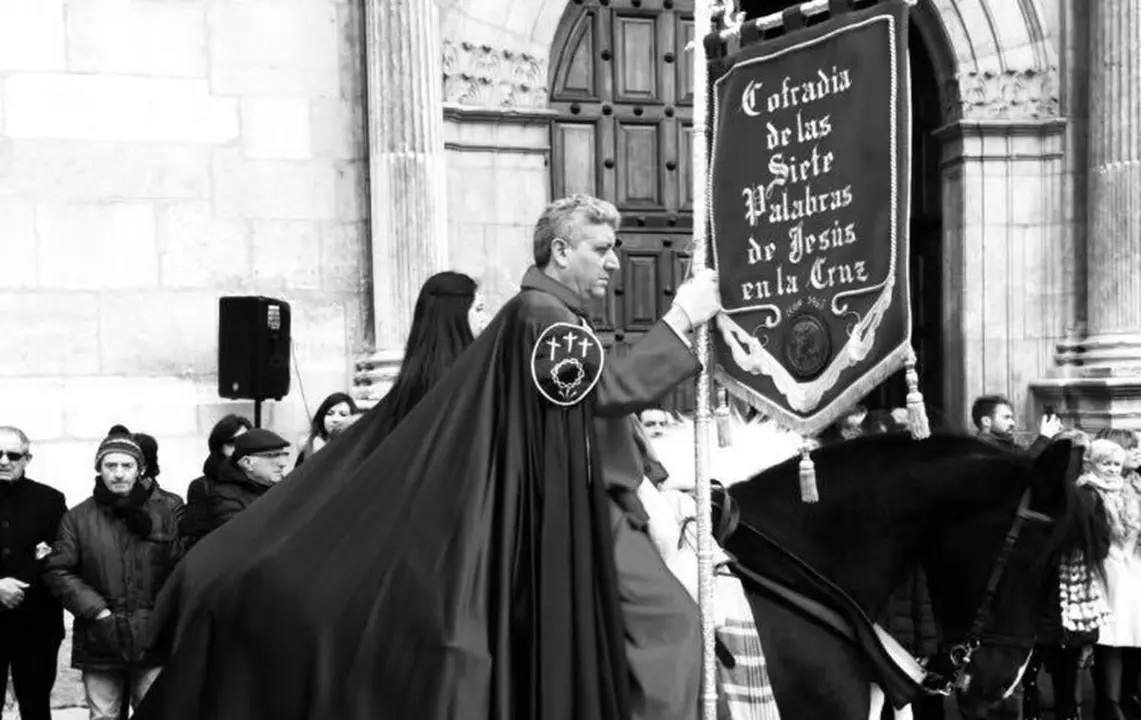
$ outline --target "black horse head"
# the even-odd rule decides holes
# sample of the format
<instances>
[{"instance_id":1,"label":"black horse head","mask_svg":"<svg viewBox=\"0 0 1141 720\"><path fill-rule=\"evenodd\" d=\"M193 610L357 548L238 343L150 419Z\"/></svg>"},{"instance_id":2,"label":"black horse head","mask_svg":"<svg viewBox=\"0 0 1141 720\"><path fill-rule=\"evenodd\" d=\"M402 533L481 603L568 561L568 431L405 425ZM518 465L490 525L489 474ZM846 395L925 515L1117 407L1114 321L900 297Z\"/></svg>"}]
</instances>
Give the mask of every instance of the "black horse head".
<instances>
[{"instance_id":1,"label":"black horse head","mask_svg":"<svg viewBox=\"0 0 1141 720\"><path fill-rule=\"evenodd\" d=\"M926 571L937 621L948 650L957 650L960 707L968 717L979 717L985 707L1001 699L1017 683L1033 645L1037 623L1047 598L1048 571L1057 552L1081 546L1079 503L1071 476L1077 471L1069 442L1056 443L1035 460L962 436L939 436L917 441L895 435L863 438L825 448L813 454L822 501L814 505L799 500L798 462L792 459L730 489L740 513L740 528L725 544L743 566L795 578L789 568L800 562L842 590L870 618L880 618L894 589L921 565ZM781 659L770 664L777 700L786 716L849 718L844 706L859 703L859 698L821 697L826 706L813 707L800 682L795 693L781 689L799 662L797 656L815 652L802 666L820 672L820 658L834 649L830 640L810 629L811 620L799 630L800 636L818 638L817 647L797 642L784 614L781 626L769 638L790 647L773 650ZM832 652L850 665L852 675L879 680L853 653ZM787 553L795 562L780 560ZM830 672L846 672L840 665Z\"/></svg>"},{"instance_id":2,"label":"black horse head","mask_svg":"<svg viewBox=\"0 0 1141 720\"><path fill-rule=\"evenodd\" d=\"M957 692L960 710L966 718L986 717L986 709L1010 694L1026 667L1046 602L1057 602L1057 595L1046 583L1057 581L1053 571L1060 553L1084 549L1086 557L1093 557L1092 540L1074 480L1080 468L1080 454L1067 440L1047 447L1037 458L1007 454L1002 460L999 486L971 489L969 481L945 497L946 510L923 547L923 561L935 611L945 642L945 650L961 663ZM976 484L995 480L999 458L981 452L969 461Z\"/></svg>"}]
</instances>

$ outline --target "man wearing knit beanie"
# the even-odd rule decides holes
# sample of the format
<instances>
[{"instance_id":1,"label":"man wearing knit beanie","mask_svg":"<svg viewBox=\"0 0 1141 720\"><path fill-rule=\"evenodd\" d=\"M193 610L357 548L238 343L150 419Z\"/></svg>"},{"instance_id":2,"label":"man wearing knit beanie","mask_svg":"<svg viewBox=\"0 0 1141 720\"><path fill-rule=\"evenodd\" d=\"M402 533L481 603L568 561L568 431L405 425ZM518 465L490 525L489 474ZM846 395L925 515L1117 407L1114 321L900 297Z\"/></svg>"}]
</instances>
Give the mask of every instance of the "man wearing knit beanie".
<instances>
[{"instance_id":1,"label":"man wearing knit beanie","mask_svg":"<svg viewBox=\"0 0 1141 720\"><path fill-rule=\"evenodd\" d=\"M153 497L141 480L146 467L143 450L133 437L116 433L101 441L95 455L96 477L92 496L64 514L52 554L46 559L44 577L49 589L75 618L71 665L81 671L91 720L121 720L128 702L136 707L156 679L165 658L149 646L149 622L159 592L180 557L179 528L173 513L161 499Z\"/></svg>"},{"instance_id":2,"label":"man wearing knit beanie","mask_svg":"<svg viewBox=\"0 0 1141 720\"><path fill-rule=\"evenodd\" d=\"M140 446L131 437L124 435L112 435L103 440L97 451L95 461L95 470L100 473L108 490L117 495L124 496L129 495L138 479L146 470L144 454Z\"/></svg>"}]
</instances>

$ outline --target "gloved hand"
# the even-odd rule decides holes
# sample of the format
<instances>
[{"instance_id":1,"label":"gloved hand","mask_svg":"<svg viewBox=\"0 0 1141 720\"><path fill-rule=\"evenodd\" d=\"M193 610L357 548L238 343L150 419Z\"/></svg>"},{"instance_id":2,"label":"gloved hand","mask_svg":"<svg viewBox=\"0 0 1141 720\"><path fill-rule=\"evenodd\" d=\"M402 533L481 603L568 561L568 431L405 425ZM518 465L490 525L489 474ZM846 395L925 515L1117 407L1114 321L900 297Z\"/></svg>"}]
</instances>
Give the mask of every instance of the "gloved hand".
<instances>
[{"instance_id":1,"label":"gloved hand","mask_svg":"<svg viewBox=\"0 0 1141 720\"><path fill-rule=\"evenodd\" d=\"M715 270L703 267L677 289L672 308L680 311L689 323L689 329L706 322L715 316L721 309L718 279Z\"/></svg>"}]
</instances>

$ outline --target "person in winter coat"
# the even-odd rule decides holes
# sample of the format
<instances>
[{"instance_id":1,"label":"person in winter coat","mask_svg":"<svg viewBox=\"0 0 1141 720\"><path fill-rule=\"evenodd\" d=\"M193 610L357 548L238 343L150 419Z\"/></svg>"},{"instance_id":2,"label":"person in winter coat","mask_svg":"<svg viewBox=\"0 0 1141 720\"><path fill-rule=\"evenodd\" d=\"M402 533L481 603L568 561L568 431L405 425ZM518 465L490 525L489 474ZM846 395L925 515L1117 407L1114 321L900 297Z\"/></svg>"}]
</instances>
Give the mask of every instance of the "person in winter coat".
<instances>
[{"instance_id":1,"label":"person in winter coat","mask_svg":"<svg viewBox=\"0 0 1141 720\"><path fill-rule=\"evenodd\" d=\"M180 526L183 539L188 549L193 543L197 528L203 525L205 519L198 516L205 506L204 497L208 482L217 479L221 466L233 454L235 438L253 428L252 422L247 418L234 414L223 416L213 427L208 438L208 447L209 453L203 465L203 475L189 483L187 492L185 512Z\"/></svg>"},{"instance_id":2,"label":"person in winter coat","mask_svg":"<svg viewBox=\"0 0 1141 720\"><path fill-rule=\"evenodd\" d=\"M153 436L143 433L136 433L131 436L143 451L146 471L141 480L151 495L160 498L169 506L177 521L181 522L185 512L185 504L180 496L161 487L158 480L161 471L158 460L158 442Z\"/></svg>"},{"instance_id":3,"label":"person in winter coat","mask_svg":"<svg viewBox=\"0 0 1141 720\"><path fill-rule=\"evenodd\" d=\"M31 442L20 428L0 426L0 704L5 695L10 670L22 720L51 720L51 692L56 679L58 651L64 635L63 613L59 604L42 582L42 560L66 510L64 495L57 490L28 478L25 473L32 460Z\"/></svg>"},{"instance_id":4,"label":"person in winter coat","mask_svg":"<svg viewBox=\"0 0 1141 720\"><path fill-rule=\"evenodd\" d=\"M117 436L127 436L134 440L143 451L144 462L146 470L140 481L147 489L151 495L156 495L165 501L174 513L176 518L180 523L185 513L185 504L180 496L161 487L158 480L161 471L158 459L158 446L157 439L146 433L131 433L124 425L114 425L108 433L108 437Z\"/></svg>"},{"instance_id":5,"label":"person in winter coat","mask_svg":"<svg viewBox=\"0 0 1141 720\"><path fill-rule=\"evenodd\" d=\"M1063 558L1051 570L1050 590L1051 597L1039 622L1036 648L1022 678L1023 697L1022 720L1040 720L1043 716L1038 684L1040 672L1043 668L1052 676L1053 696L1053 717L1057 720L1080 720L1082 677L1102 625L1108 617L1109 609L1101 592L1099 577L1103 573L1102 564L1110 548L1110 528L1104 505L1095 489L1087 485L1079 488L1078 497L1086 509L1079 514L1088 518L1089 527L1085 530L1086 545L1079 554ZM1089 436L1080 431L1067 430L1060 433L1054 441L1070 440L1076 447L1089 448Z\"/></svg>"},{"instance_id":6,"label":"person in winter coat","mask_svg":"<svg viewBox=\"0 0 1141 720\"><path fill-rule=\"evenodd\" d=\"M60 524L58 537L45 564L44 580L52 592L74 616L72 667L81 670L90 720L120 720L126 700L136 709L161 670L164 659L146 646L154 604L163 585L179 559L178 525L167 503L149 493L140 480L145 471L142 449L129 436L119 435L106 438L97 451L95 465L98 472L92 497L67 512Z\"/></svg>"},{"instance_id":7,"label":"person in winter coat","mask_svg":"<svg viewBox=\"0 0 1141 720\"><path fill-rule=\"evenodd\" d=\"M202 494L192 500L187 515L194 518L194 525L188 529L191 535L186 541L188 548L244 510L283 478L289 455L289 442L270 430L255 428L234 438L234 452L220 467L216 478L204 480Z\"/></svg>"},{"instance_id":8,"label":"person in winter coat","mask_svg":"<svg viewBox=\"0 0 1141 720\"><path fill-rule=\"evenodd\" d=\"M1089 470L1078 482L1093 487L1099 494L1105 506L1111 532L1111 546L1104 564L1105 593L1113 618L1100 630L1094 657L1094 682L1096 695L1095 716L1100 720L1126 720L1130 707L1127 701L1135 685L1125 674L1125 657L1141 647L1141 523L1141 480L1131 466L1137 456L1131 452L1136 446L1135 440L1124 443L1107 438L1096 439L1091 445Z\"/></svg>"},{"instance_id":9,"label":"person in winter coat","mask_svg":"<svg viewBox=\"0 0 1141 720\"><path fill-rule=\"evenodd\" d=\"M1141 647L1122 647L1122 711L1131 720L1141 720ZM1123 476L1137 491L1141 492L1141 439L1137 432L1121 428L1104 428L1097 433L1097 439L1109 440L1121 446L1126 452L1126 461L1123 467Z\"/></svg>"}]
</instances>

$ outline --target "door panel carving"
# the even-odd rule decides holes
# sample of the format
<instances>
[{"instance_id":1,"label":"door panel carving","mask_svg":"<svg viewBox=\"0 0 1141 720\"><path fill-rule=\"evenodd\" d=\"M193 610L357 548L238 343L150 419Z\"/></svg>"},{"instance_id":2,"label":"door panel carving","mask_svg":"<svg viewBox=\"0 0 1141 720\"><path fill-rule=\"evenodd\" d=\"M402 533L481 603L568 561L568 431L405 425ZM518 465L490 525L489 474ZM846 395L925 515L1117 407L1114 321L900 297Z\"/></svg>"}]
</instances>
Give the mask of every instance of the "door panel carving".
<instances>
[{"instance_id":1,"label":"door panel carving","mask_svg":"<svg viewBox=\"0 0 1141 720\"><path fill-rule=\"evenodd\" d=\"M554 157L554 166L560 171L553 175L555 195L563 196L575 193L597 194L597 167L596 163L598 140L597 125L592 123L557 122L554 127L552 149Z\"/></svg>"},{"instance_id":2,"label":"door panel carving","mask_svg":"<svg viewBox=\"0 0 1141 720\"><path fill-rule=\"evenodd\" d=\"M660 175L663 167L660 157L659 125L655 123L639 123L619 122L617 135L618 155L616 170L618 195L616 203L620 210L635 208L664 208L665 204L662 196Z\"/></svg>"},{"instance_id":3,"label":"door panel carving","mask_svg":"<svg viewBox=\"0 0 1141 720\"><path fill-rule=\"evenodd\" d=\"M658 71L657 58L658 34L656 17L652 15L622 15L614 13L614 25L615 51L613 64L615 95L615 102L644 103L660 103L660 89L658 85Z\"/></svg>"}]
</instances>

